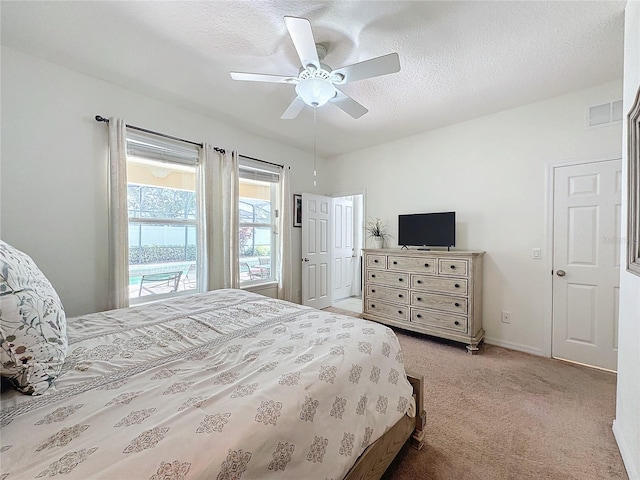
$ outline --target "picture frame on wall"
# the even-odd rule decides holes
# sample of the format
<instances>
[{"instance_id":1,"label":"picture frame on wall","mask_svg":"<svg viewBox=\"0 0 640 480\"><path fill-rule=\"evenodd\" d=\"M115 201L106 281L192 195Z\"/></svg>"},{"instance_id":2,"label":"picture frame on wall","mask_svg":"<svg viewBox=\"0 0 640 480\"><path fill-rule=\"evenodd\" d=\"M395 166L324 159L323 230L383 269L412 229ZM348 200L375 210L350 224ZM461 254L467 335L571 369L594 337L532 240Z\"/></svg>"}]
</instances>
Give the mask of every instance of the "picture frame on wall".
<instances>
[{"instance_id":1,"label":"picture frame on wall","mask_svg":"<svg viewBox=\"0 0 640 480\"><path fill-rule=\"evenodd\" d=\"M298 194L293 194L293 227L302 227L302 195Z\"/></svg>"},{"instance_id":2,"label":"picture frame on wall","mask_svg":"<svg viewBox=\"0 0 640 480\"><path fill-rule=\"evenodd\" d=\"M628 212L627 251L627 271L636 275L640 276L640 165L640 88L636 95L634 103L628 115Z\"/></svg>"}]
</instances>

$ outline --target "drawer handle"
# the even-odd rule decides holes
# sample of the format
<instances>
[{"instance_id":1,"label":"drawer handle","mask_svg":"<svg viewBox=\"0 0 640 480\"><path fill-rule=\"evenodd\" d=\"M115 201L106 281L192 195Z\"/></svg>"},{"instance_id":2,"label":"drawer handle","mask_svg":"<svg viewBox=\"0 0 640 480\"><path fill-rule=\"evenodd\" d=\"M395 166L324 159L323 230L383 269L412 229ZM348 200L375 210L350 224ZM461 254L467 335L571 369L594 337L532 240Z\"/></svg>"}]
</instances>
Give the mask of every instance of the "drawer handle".
<instances>
[{"instance_id":1,"label":"drawer handle","mask_svg":"<svg viewBox=\"0 0 640 480\"><path fill-rule=\"evenodd\" d=\"M418 301L422 301L422 298L421 297L417 297L416 300Z\"/></svg>"},{"instance_id":2,"label":"drawer handle","mask_svg":"<svg viewBox=\"0 0 640 480\"><path fill-rule=\"evenodd\" d=\"M460 288L460 285L456 283L454 286L456 287L454 288Z\"/></svg>"},{"instance_id":3,"label":"drawer handle","mask_svg":"<svg viewBox=\"0 0 640 480\"><path fill-rule=\"evenodd\" d=\"M459 321L455 321L454 323L455 325L459 325Z\"/></svg>"},{"instance_id":4,"label":"drawer handle","mask_svg":"<svg viewBox=\"0 0 640 480\"><path fill-rule=\"evenodd\" d=\"M400 314L403 314L402 310L398 310L399 315Z\"/></svg>"},{"instance_id":5,"label":"drawer handle","mask_svg":"<svg viewBox=\"0 0 640 480\"><path fill-rule=\"evenodd\" d=\"M374 278L375 278L375 274L372 274L371 277Z\"/></svg>"},{"instance_id":6,"label":"drawer handle","mask_svg":"<svg viewBox=\"0 0 640 480\"><path fill-rule=\"evenodd\" d=\"M371 308L375 308L375 304L371 304Z\"/></svg>"},{"instance_id":7,"label":"drawer handle","mask_svg":"<svg viewBox=\"0 0 640 480\"><path fill-rule=\"evenodd\" d=\"M430 266L429 263L425 263L424 265L425 267L429 267Z\"/></svg>"},{"instance_id":8,"label":"drawer handle","mask_svg":"<svg viewBox=\"0 0 640 480\"><path fill-rule=\"evenodd\" d=\"M454 269L455 271L456 267L455 265L451 265L450 267L453 271Z\"/></svg>"},{"instance_id":9,"label":"drawer handle","mask_svg":"<svg viewBox=\"0 0 640 480\"><path fill-rule=\"evenodd\" d=\"M374 289L372 289L371 292L374 293L377 291Z\"/></svg>"},{"instance_id":10,"label":"drawer handle","mask_svg":"<svg viewBox=\"0 0 640 480\"><path fill-rule=\"evenodd\" d=\"M403 298L403 294L399 294L398 296L399 298Z\"/></svg>"},{"instance_id":11,"label":"drawer handle","mask_svg":"<svg viewBox=\"0 0 640 480\"><path fill-rule=\"evenodd\" d=\"M421 314L417 314L416 317L418 318L422 318L422 315Z\"/></svg>"},{"instance_id":12,"label":"drawer handle","mask_svg":"<svg viewBox=\"0 0 640 480\"><path fill-rule=\"evenodd\" d=\"M422 284L422 280L417 280L417 282L418 284Z\"/></svg>"},{"instance_id":13,"label":"drawer handle","mask_svg":"<svg viewBox=\"0 0 640 480\"><path fill-rule=\"evenodd\" d=\"M399 278L398 280L399 282L403 282L403 278Z\"/></svg>"},{"instance_id":14,"label":"drawer handle","mask_svg":"<svg viewBox=\"0 0 640 480\"><path fill-rule=\"evenodd\" d=\"M397 265L397 261L393 261L393 264L396 265Z\"/></svg>"},{"instance_id":15,"label":"drawer handle","mask_svg":"<svg viewBox=\"0 0 640 480\"><path fill-rule=\"evenodd\" d=\"M375 258L374 263L378 263L378 259L376 259Z\"/></svg>"},{"instance_id":16,"label":"drawer handle","mask_svg":"<svg viewBox=\"0 0 640 480\"><path fill-rule=\"evenodd\" d=\"M457 307L461 306L460 305L458 302L456 302L453 304Z\"/></svg>"}]
</instances>

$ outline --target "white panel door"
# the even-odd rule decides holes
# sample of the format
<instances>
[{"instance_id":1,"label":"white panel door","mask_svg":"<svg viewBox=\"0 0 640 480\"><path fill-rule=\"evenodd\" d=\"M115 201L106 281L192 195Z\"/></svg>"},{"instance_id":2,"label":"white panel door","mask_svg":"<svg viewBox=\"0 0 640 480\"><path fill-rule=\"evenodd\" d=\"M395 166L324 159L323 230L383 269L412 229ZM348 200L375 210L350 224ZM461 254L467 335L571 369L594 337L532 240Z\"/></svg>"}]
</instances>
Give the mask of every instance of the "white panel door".
<instances>
[{"instance_id":1,"label":"white panel door","mask_svg":"<svg viewBox=\"0 0 640 480\"><path fill-rule=\"evenodd\" d=\"M354 222L353 197L338 197L333 199L332 204L333 215L332 217L333 227L332 278L333 276L332 287L333 291L332 296L333 301L344 298L349 297L351 293L354 274L354 267L353 263L356 259L354 245Z\"/></svg>"},{"instance_id":2,"label":"white panel door","mask_svg":"<svg viewBox=\"0 0 640 480\"><path fill-rule=\"evenodd\" d=\"M554 168L554 210L553 309L552 356L611 370L617 370L617 333L620 259L621 169L620 159L601 162Z\"/></svg>"},{"instance_id":3,"label":"white panel door","mask_svg":"<svg viewBox=\"0 0 640 480\"><path fill-rule=\"evenodd\" d=\"M330 255L331 224L330 220L331 212L331 198L314 194L302 193L302 304L320 309L330 306L331 302L330 273L331 268Z\"/></svg>"}]
</instances>

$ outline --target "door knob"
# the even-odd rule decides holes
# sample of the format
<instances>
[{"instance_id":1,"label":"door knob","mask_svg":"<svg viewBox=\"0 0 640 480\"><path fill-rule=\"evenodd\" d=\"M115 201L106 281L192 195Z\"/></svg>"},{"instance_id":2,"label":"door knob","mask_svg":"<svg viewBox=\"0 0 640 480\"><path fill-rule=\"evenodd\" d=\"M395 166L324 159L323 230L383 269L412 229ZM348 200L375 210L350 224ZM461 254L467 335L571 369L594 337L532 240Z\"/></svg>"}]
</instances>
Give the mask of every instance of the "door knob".
<instances>
[{"instance_id":1,"label":"door knob","mask_svg":"<svg viewBox=\"0 0 640 480\"><path fill-rule=\"evenodd\" d=\"M557 270L556 274L560 277L564 277L566 274L567 273L563 270Z\"/></svg>"},{"instance_id":2,"label":"door knob","mask_svg":"<svg viewBox=\"0 0 640 480\"><path fill-rule=\"evenodd\" d=\"M307 262L309 262L309 259L307 258L303 258L302 261Z\"/></svg>"}]
</instances>

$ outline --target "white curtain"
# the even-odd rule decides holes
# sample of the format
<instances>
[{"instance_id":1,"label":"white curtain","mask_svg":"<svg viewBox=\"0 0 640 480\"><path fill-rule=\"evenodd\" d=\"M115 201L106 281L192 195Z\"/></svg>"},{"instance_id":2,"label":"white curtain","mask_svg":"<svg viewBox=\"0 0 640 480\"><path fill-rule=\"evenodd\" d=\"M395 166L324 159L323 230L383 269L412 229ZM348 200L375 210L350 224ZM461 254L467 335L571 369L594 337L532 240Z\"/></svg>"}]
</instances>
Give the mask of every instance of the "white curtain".
<instances>
[{"instance_id":1,"label":"white curtain","mask_svg":"<svg viewBox=\"0 0 640 480\"><path fill-rule=\"evenodd\" d=\"M239 188L238 173L238 159L235 151L228 154L217 151L211 145L203 144L198 170L199 193L198 202L199 212L204 212L204 215L199 215L200 223L198 230L203 251L199 256L198 267L198 282L202 291L224 288L239 288L238 243L238 192Z\"/></svg>"},{"instance_id":2,"label":"white curtain","mask_svg":"<svg viewBox=\"0 0 640 480\"><path fill-rule=\"evenodd\" d=\"M226 180L223 186L223 199L226 203L223 206L224 210L223 221L224 240L223 244L224 264L224 284L225 288L239 288L240 282L239 264L238 260L239 256L239 170L238 153L234 150L229 157L225 157L224 168L224 177Z\"/></svg>"},{"instance_id":3,"label":"white curtain","mask_svg":"<svg viewBox=\"0 0 640 480\"><path fill-rule=\"evenodd\" d=\"M290 169L286 165L282 170L280 178L279 190L279 209L282 215L279 215L278 232L280 236L278 262L278 298L284 300L293 302L292 251L292 201L289 183Z\"/></svg>"},{"instance_id":4,"label":"white curtain","mask_svg":"<svg viewBox=\"0 0 640 480\"><path fill-rule=\"evenodd\" d=\"M363 214L364 210L363 199L363 195L353 195L353 221L354 229L353 233L354 253L355 255L353 265L353 279L350 294L352 296L360 296L362 293L361 277L362 267L362 251L364 240L363 220L364 218Z\"/></svg>"},{"instance_id":5,"label":"white curtain","mask_svg":"<svg viewBox=\"0 0 640 480\"><path fill-rule=\"evenodd\" d=\"M117 118L109 118L109 173L108 177L109 211L109 309L129 307L129 300L128 283L129 279L128 248L128 222L127 189L126 132L126 125L124 120Z\"/></svg>"},{"instance_id":6,"label":"white curtain","mask_svg":"<svg viewBox=\"0 0 640 480\"><path fill-rule=\"evenodd\" d=\"M197 170L197 194L198 216L198 245L201 247L197 257L197 284L200 292L211 290L216 284L214 269L210 267L210 259L214 258L214 211L207 206L208 200L213 198L214 184L216 177L217 158L220 154L210 145L204 144L201 150Z\"/></svg>"}]
</instances>

